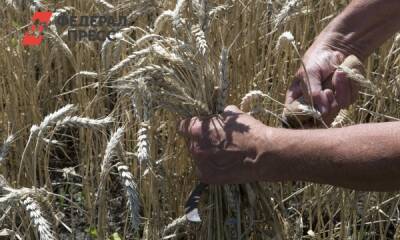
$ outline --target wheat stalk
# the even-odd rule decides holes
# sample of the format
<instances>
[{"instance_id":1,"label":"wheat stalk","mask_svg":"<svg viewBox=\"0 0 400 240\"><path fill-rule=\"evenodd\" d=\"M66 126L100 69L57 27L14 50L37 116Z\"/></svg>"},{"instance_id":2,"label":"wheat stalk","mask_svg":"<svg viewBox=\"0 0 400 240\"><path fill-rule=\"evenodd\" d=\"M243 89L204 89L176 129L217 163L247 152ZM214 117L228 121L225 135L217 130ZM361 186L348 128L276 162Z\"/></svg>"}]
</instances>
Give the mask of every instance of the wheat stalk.
<instances>
[{"instance_id":1,"label":"wheat stalk","mask_svg":"<svg viewBox=\"0 0 400 240\"><path fill-rule=\"evenodd\" d=\"M226 106L226 102L229 94L229 85L230 85L228 77L228 61L229 51L227 48L223 48L221 51L219 66L219 89L220 91L217 100L217 111L222 112L225 106Z\"/></svg>"}]
</instances>

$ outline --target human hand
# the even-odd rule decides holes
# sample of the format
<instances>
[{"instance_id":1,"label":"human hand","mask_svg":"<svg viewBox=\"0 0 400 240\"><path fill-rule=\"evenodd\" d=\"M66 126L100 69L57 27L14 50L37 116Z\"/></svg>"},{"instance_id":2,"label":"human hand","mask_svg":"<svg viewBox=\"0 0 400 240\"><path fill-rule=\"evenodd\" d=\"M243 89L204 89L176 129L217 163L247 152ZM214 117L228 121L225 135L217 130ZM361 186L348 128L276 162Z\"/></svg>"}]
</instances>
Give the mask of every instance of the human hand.
<instances>
[{"instance_id":1,"label":"human hand","mask_svg":"<svg viewBox=\"0 0 400 240\"><path fill-rule=\"evenodd\" d=\"M303 60L306 70L305 72L304 68L300 68L296 74L295 79L287 92L285 104L289 104L304 95L304 100L311 104L310 101L311 98L315 108L321 113L323 121L328 125L333 122L340 110L349 106L356 100L359 88L358 82L350 80L346 73L337 68L344 60L346 55L340 51L334 50L327 46L320 46L317 41L305 54ZM307 83L306 72L308 75L310 87L308 92Z\"/></svg>"},{"instance_id":2,"label":"human hand","mask_svg":"<svg viewBox=\"0 0 400 240\"><path fill-rule=\"evenodd\" d=\"M181 122L179 131L187 138L190 152L196 164L200 180L205 183L212 184L233 184L259 180L255 164L257 157L261 155L268 144L268 134L267 127L259 121L241 111L235 106L227 106L222 114L212 117L195 117Z\"/></svg>"}]
</instances>

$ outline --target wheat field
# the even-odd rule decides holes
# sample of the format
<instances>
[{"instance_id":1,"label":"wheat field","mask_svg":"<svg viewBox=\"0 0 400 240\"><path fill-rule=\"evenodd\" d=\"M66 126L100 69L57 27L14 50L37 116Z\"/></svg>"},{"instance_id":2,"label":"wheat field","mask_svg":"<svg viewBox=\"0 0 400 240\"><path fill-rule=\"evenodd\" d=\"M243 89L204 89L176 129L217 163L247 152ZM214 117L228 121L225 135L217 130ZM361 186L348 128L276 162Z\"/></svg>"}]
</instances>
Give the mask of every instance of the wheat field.
<instances>
[{"instance_id":1,"label":"wheat field","mask_svg":"<svg viewBox=\"0 0 400 240\"><path fill-rule=\"evenodd\" d=\"M0 239L219 239L400 239L400 193L363 192L303 182L268 183L264 182L240 185L212 186L202 194L199 204L200 222L191 222L185 214L185 203L197 180L194 165L185 146L185 141L177 132L177 122L188 117L215 114L229 104L239 105L269 126L282 127L281 118L286 90L301 64L300 57L320 31L347 5L349 1L307 0L95 0L79 1L1 0L0 26ZM357 102L338 116L334 123L335 127L371 122L397 121L400 117L400 34L386 42L365 61L367 79L373 84L374 88L361 88ZM68 37L69 26L59 27L56 18L68 14L78 16L127 16L128 25L116 30L113 41L71 41ZM24 47L20 41L31 23L31 16L39 9L53 11L53 18L44 32L44 41L40 46ZM297 50L290 45L278 46L279 37L286 32L292 33Z\"/></svg>"}]
</instances>

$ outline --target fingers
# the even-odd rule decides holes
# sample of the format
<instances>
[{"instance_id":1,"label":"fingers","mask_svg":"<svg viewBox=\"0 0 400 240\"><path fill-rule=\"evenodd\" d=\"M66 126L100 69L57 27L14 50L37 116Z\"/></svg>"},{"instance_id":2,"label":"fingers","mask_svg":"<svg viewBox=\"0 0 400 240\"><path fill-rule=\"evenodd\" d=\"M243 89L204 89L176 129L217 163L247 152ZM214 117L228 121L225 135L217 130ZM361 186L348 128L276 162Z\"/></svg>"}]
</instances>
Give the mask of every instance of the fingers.
<instances>
[{"instance_id":1,"label":"fingers","mask_svg":"<svg viewBox=\"0 0 400 240\"><path fill-rule=\"evenodd\" d=\"M328 113L330 108L330 103L327 94L323 91L322 86L322 81L321 77L317 74L310 73L309 75L310 87L311 97L315 108L324 115ZM305 98L305 101L310 103L311 105L309 98ZM302 91L306 94L309 95L309 93L304 91L308 90L306 89Z\"/></svg>"},{"instance_id":2,"label":"fingers","mask_svg":"<svg viewBox=\"0 0 400 240\"><path fill-rule=\"evenodd\" d=\"M332 90L330 89L326 89L322 91L325 99L326 97L327 104L329 107L329 108L328 112L324 115L322 115L324 122L328 125L329 125L333 122L340 110L340 108L337 102L334 94Z\"/></svg>"},{"instance_id":3,"label":"fingers","mask_svg":"<svg viewBox=\"0 0 400 240\"><path fill-rule=\"evenodd\" d=\"M353 99L352 94L352 89L350 80L347 77L346 73L342 71L338 70L334 72L333 79L332 78L333 86L334 88L336 93L336 97L338 104L341 108L345 108L351 105Z\"/></svg>"},{"instance_id":4,"label":"fingers","mask_svg":"<svg viewBox=\"0 0 400 240\"><path fill-rule=\"evenodd\" d=\"M196 117L192 117L194 118L190 118L182 120L179 124L178 129L178 133L179 133L184 136L189 138L196 137L201 135L201 130L198 129L200 128L195 125L200 124L200 120Z\"/></svg>"},{"instance_id":5,"label":"fingers","mask_svg":"<svg viewBox=\"0 0 400 240\"><path fill-rule=\"evenodd\" d=\"M314 92L312 94L313 102L316 109L323 115L325 115L329 113L330 109L330 101L332 101L330 98L331 96L329 91L321 90L322 91Z\"/></svg>"},{"instance_id":6,"label":"fingers","mask_svg":"<svg viewBox=\"0 0 400 240\"><path fill-rule=\"evenodd\" d=\"M349 78L346 73L340 70L336 70L334 74L332 79L334 90L335 88L335 93L338 104L340 108L346 108L356 101L354 100L356 100L358 93L359 87L357 83Z\"/></svg>"},{"instance_id":7,"label":"fingers","mask_svg":"<svg viewBox=\"0 0 400 240\"><path fill-rule=\"evenodd\" d=\"M218 137L219 131L222 127L223 124L220 118L215 117L213 118L205 118L193 117L193 118L182 120L179 124L178 129L178 133L192 140L198 141L199 140L208 140L212 138ZM233 110L235 109L230 109Z\"/></svg>"}]
</instances>

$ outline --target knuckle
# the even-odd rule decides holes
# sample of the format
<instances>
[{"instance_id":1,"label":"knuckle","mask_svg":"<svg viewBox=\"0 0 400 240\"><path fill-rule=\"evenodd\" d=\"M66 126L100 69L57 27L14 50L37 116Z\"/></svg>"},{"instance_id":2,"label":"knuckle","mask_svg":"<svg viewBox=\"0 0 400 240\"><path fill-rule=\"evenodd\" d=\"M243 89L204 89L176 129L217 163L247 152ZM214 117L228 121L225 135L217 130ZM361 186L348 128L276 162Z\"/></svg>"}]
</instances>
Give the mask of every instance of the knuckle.
<instances>
[{"instance_id":1,"label":"knuckle","mask_svg":"<svg viewBox=\"0 0 400 240\"><path fill-rule=\"evenodd\" d=\"M202 135L202 130L201 126L200 126L197 124L195 125L190 128L190 135L192 135L194 137L198 137Z\"/></svg>"},{"instance_id":2,"label":"knuckle","mask_svg":"<svg viewBox=\"0 0 400 240\"><path fill-rule=\"evenodd\" d=\"M333 57L333 64L337 64L343 62L345 58L344 54L342 52L338 51L335 51L332 53Z\"/></svg>"}]
</instances>

